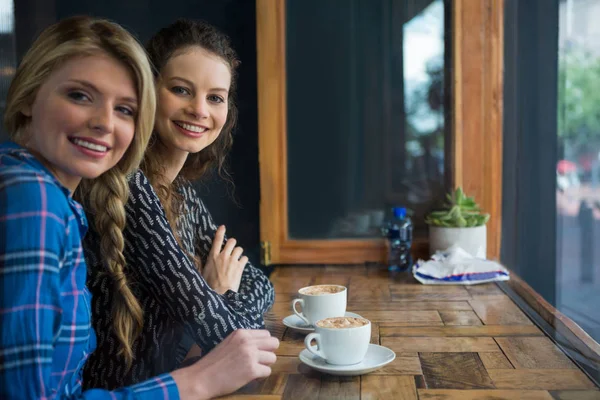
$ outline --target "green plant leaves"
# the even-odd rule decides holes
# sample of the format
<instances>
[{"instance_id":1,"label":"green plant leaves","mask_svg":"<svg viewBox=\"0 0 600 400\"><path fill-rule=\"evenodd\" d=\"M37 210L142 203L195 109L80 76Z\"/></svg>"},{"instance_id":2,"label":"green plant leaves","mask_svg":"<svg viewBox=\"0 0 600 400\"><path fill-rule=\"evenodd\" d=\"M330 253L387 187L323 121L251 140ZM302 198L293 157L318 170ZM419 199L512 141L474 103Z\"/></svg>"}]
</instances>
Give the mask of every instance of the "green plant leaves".
<instances>
[{"instance_id":1,"label":"green plant leaves","mask_svg":"<svg viewBox=\"0 0 600 400\"><path fill-rule=\"evenodd\" d=\"M426 223L433 226L448 227L475 227L484 225L489 221L490 215L486 213L481 213L479 205L475 201L473 197L468 197L459 186L454 193L445 195L448 201L445 205L446 209L431 212L425 219Z\"/></svg>"}]
</instances>

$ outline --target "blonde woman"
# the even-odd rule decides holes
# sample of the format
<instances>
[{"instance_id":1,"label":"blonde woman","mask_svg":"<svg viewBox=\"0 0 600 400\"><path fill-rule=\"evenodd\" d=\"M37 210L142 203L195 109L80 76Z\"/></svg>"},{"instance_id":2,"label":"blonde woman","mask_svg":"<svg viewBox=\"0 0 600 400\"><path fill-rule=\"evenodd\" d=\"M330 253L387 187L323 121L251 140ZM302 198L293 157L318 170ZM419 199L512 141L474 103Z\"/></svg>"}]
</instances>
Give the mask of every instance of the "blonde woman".
<instances>
[{"instance_id":1,"label":"blonde woman","mask_svg":"<svg viewBox=\"0 0 600 400\"><path fill-rule=\"evenodd\" d=\"M131 35L115 23L86 17L72 17L45 29L24 57L9 90L4 121L13 141L0 146L0 399L51 398L123 399L127 398L150 399L208 398L229 392L257 377L267 375L277 342L264 331L243 331L230 337L206 357L210 365L199 363L114 392L82 390L81 371L96 342L90 323L90 296L85 286L87 268L82 253L81 240L87 229L87 220L80 205L71 195L77 191L80 198L89 200L90 211L96 214L96 228L101 235L108 273L123 304L114 308L115 330L125 343L135 336L143 316L124 274L123 249L124 202L129 197L125 176L137 167L149 138L154 117L155 99L151 71L143 50ZM214 378L225 371L230 374L226 383ZM123 355L131 350L123 346Z\"/></svg>"}]
</instances>

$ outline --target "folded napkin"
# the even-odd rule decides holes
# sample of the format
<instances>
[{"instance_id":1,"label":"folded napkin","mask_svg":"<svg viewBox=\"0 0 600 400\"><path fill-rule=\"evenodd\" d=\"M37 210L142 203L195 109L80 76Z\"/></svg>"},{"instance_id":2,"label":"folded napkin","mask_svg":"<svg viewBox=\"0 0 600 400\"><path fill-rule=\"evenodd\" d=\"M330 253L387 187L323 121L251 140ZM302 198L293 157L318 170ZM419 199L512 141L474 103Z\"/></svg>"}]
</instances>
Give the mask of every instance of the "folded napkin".
<instances>
[{"instance_id":1,"label":"folded napkin","mask_svg":"<svg viewBox=\"0 0 600 400\"><path fill-rule=\"evenodd\" d=\"M453 284L468 285L498 281L505 281L509 279L509 271L497 262L474 256L458 246L453 246L444 251L438 251L428 261L420 260L413 266L413 275L420 282L424 284Z\"/></svg>"}]
</instances>

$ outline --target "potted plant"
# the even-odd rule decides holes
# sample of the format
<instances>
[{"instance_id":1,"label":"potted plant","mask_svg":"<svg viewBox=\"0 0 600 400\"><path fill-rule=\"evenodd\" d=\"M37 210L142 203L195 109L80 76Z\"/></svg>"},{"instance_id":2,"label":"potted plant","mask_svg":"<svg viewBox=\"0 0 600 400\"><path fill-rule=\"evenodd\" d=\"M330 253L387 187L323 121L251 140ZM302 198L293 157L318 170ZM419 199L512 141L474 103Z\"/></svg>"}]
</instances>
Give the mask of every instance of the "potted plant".
<instances>
[{"instance_id":1,"label":"potted plant","mask_svg":"<svg viewBox=\"0 0 600 400\"><path fill-rule=\"evenodd\" d=\"M447 198L448 202L444 205L445 209L438 211L434 211L427 215L425 221L429 226L429 246L430 254L447 249L454 245L457 245L474 256L486 258L486 224L490 217L488 213L482 213L479 206L475 201L473 197L469 197L464 194L463 190L459 186L453 194L447 194Z\"/></svg>"}]
</instances>

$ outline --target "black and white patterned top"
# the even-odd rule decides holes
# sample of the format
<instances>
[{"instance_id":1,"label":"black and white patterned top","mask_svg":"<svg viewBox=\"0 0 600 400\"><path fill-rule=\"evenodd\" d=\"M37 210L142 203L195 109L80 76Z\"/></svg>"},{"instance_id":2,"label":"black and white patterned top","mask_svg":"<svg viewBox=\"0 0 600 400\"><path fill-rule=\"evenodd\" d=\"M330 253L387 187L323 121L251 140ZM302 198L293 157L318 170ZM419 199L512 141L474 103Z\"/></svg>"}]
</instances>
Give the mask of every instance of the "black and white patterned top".
<instances>
[{"instance_id":1,"label":"black and white patterned top","mask_svg":"<svg viewBox=\"0 0 600 400\"><path fill-rule=\"evenodd\" d=\"M128 267L128 278L144 312L144 325L142 333L133 345L134 359L132 368L127 372L123 358L117 355L119 349L117 337L112 330L111 309L113 288L99 253L99 235L91 229L84 241L85 256L88 263L88 286L92 294L93 325L97 334L97 348L86 363L83 379L86 388L98 387L111 389L128 385L176 369L185 356L177 346L184 336L192 337L205 354L238 328L264 328L263 315L274 303L274 290L272 284L262 272L249 263L245 267L238 292L228 291L221 296L211 289L176 241L159 198L143 173L139 170L129 179L130 197L126 206L127 218L124 253ZM205 265L217 227L193 187L188 182L180 192L185 201L185 212L178 222L178 230L183 246L189 254L198 254Z\"/></svg>"}]
</instances>

